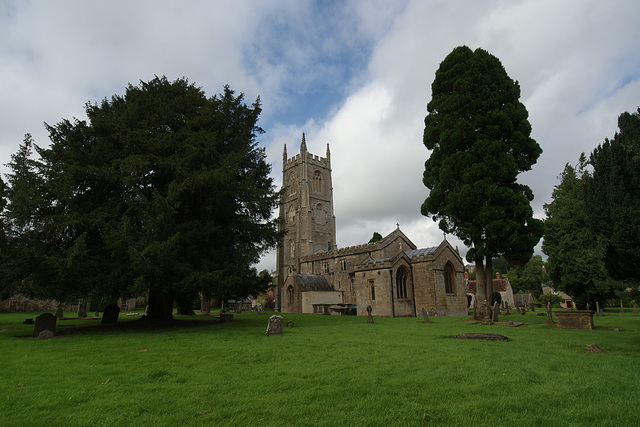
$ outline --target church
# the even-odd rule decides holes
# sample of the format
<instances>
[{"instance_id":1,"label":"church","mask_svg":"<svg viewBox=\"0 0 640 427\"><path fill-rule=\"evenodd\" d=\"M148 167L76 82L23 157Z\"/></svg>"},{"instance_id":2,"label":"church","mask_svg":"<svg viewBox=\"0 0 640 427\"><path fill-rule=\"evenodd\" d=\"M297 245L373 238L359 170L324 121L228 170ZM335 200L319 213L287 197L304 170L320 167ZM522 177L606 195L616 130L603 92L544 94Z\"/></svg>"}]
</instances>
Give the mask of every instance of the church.
<instances>
[{"instance_id":1,"label":"church","mask_svg":"<svg viewBox=\"0 0 640 427\"><path fill-rule=\"evenodd\" d=\"M273 282L277 284L276 305L284 313L327 313L342 308L354 309L358 316L367 315L367 306L371 307L373 317L401 317L420 316L423 308L432 316L462 316L467 314L467 302L463 260L456 249L445 240L433 247L419 248L398 228L377 242L342 248L337 247L331 171L331 157L328 143L325 158L308 153L304 133L299 152L292 157L288 157L285 144L283 158L283 180L279 216L286 233L277 248L276 272Z\"/></svg>"}]
</instances>

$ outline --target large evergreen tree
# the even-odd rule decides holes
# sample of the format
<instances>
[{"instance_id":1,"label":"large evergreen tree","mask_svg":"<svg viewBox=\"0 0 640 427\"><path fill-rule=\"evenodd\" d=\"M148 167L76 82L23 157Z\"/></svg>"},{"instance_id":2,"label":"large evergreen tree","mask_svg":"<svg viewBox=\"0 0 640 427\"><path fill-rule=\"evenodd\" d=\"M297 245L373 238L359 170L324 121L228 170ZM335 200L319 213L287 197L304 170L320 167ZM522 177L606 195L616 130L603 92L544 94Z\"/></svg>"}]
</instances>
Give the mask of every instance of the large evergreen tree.
<instances>
[{"instance_id":1,"label":"large evergreen tree","mask_svg":"<svg viewBox=\"0 0 640 427\"><path fill-rule=\"evenodd\" d=\"M567 164L560 177L561 182L556 186L552 194L552 201L544 206L547 217L545 221L546 231L542 247L543 251L548 255L547 265L549 275L556 290L563 291L574 298L577 305L582 309L588 301L594 308L596 301L604 302L605 298L610 295L610 286L604 264L604 244L589 230L589 219L585 210L584 191L584 157L577 169Z\"/></svg>"},{"instance_id":2,"label":"large evergreen tree","mask_svg":"<svg viewBox=\"0 0 640 427\"><path fill-rule=\"evenodd\" d=\"M481 302L492 294L492 259L503 254L510 262L523 264L527 261L543 233L543 222L534 218L530 203L534 195L528 187L517 182L517 174L531 169L541 153L541 147L530 137L531 129L526 108L519 100L520 90L518 83L510 78L498 58L481 49L473 51L465 46L454 49L439 66L432 87L432 98L427 107L428 113L425 119L424 144L432 152L425 164L423 183L431 190L421 209L422 215L433 216L443 231L455 234L470 248L466 259L476 262L477 284L477 302ZM475 317L481 312L476 306Z\"/></svg>"},{"instance_id":3,"label":"large evergreen tree","mask_svg":"<svg viewBox=\"0 0 640 427\"><path fill-rule=\"evenodd\" d=\"M609 275L616 280L624 282L629 285L638 283L640 275L640 108L633 114L626 112L620 115L618 121L619 130L611 140L607 139L591 153L588 162L593 168L592 173L585 176L585 205L591 231L600 238L604 248L604 262Z\"/></svg>"},{"instance_id":4,"label":"large evergreen tree","mask_svg":"<svg viewBox=\"0 0 640 427\"><path fill-rule=\"evenodd\" d=\"M170 320L174 301L191 301L198 291L224 298L247 293L246 281L255 276L250 267L265 249L274 245L279 235L271 213L278 201L264 152L257 144L256 135L263 131L256 125L261 109L258 100L250 107L227 86L221 95L207 98L202 90L182 78L172 82L157 77L138 86L129 85L124 96L116 96L85 108L89 121L64 121L49 127L51 148L37 149L41 158L38 174L43 181L39 190L47 197L47 207L38 214L48 225L31 227L48 246L47 254L41 253L42 267L38 272L22 270L32 278L34 294L70 299L92 296L112 297L149 292L149 318ZM18 210L20 201L10 198L11 206Z\"/></svg>"}]
</instances>

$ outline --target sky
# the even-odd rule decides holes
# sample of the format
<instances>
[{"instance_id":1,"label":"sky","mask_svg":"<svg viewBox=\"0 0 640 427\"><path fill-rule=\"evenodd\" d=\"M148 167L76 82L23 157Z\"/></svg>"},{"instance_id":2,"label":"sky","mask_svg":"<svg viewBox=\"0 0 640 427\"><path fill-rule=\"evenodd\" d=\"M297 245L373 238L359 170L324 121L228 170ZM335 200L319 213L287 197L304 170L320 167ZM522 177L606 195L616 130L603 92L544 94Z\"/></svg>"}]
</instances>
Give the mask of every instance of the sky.
<instances>
[{"instance_id":1,"label":"sky","mask_svg":"<svg viewBox=\"0 0 640 427\"><path fill-rule=\"evenodd\" d=\"M302 0L168 1L0 0L0 164L7 164L28 132L40 147L50 143L43 123L55 124L64 119L85 119L84 106L125 92L126 87L164 75L171 80L186 77L210 96L221 93L225 84L244 94L248 104L260 97L263 109L259 124L265 131L257 140L265 149L276 187L282 184L282 154L285 143L290 157L297 154L304 131L309 152L323 156L330 144L338 247L366 243L376 231L386 236L398 226L419 247L437 246L444 237L433 220L420 214L420 206L429 194L421 179L429 152L422 143L426 106L431 98L431 86L440 63L458 45L484 49L499 58L510 77L521 84L521 101L528 110L533 136L544 151L531 171L520 175L519 181L531 187L536 197L532 203L536 218L544 218L544 210L565 163L576 164L581 152L588 154L599 144L615 135L619 113L636 111L640 104L640 3L636 0L593 1L587 0L459 0L400 0L308 1ZM264 255L257 268L275 269L275 252ZM453 235L445 237L465 255L466 249Z\"/></svg>"}]
</instances>

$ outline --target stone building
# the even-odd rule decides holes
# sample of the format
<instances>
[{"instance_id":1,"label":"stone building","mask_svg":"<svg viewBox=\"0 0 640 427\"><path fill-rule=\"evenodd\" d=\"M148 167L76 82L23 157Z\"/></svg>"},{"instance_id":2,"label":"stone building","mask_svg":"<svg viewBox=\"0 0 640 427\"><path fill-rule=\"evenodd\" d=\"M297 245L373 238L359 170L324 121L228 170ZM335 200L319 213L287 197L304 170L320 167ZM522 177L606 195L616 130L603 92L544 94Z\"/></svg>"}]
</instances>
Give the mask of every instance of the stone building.
<instances>
[{"instance_id":1,"label":"stone building","mask_svg":"<svg viewBox=\"0 0 640 427\"><path fill-rule=\"evenodd\" d=\"M354 307L358 315L367 315L366 307L371 306L373 316L398 317L419 315L423 306L433 316L459 316L468 314L463 262L457 250L444 240L437 246L420 249L398 228L378 242L343 248L337 248L329 145L325 157L319 157L308 152L303 134L299 153L289 159L285 145L283 159L283 188L280 207L281 223L287 233L277 249L277 271L274 279L278 290L276 299L278 308L283 312L298 313L327 313L332 306Z\"/></svg>"}]
</instances>

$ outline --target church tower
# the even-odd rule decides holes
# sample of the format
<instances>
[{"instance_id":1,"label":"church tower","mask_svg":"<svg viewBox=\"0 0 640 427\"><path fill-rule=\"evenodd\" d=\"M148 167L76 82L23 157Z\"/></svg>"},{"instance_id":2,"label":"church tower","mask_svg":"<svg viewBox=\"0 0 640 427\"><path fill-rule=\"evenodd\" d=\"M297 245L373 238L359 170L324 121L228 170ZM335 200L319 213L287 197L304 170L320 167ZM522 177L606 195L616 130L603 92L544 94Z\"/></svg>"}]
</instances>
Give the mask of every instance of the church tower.
<instances>
[{"instance_id":1,"label":"church tower","mask_svg":"<svg viewBox=\"0 0 640 427\"><path fill-rule=\"evenodd\" d=\"M300 261L301 257L336 248L336 231L334 214L329 144L327 144L326 157L319 157L308 152L304 133L303 133L299 153L289 159L285 145L283 155L283 189L281 197L279 216L281 226L287 231L277 250L277 284L280 292L290 276L300 273ZM277 302L281 302L282 294L278 292Z\"/></svg>"}]
</instances>

